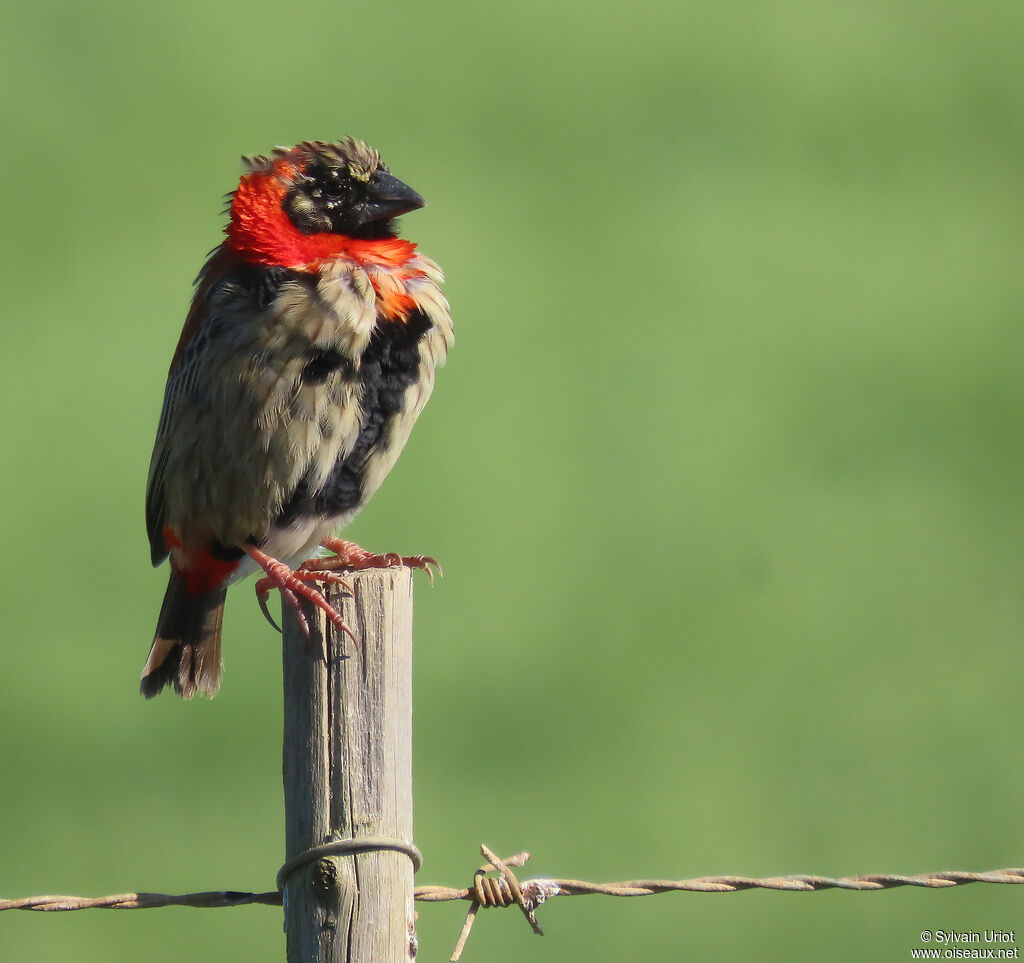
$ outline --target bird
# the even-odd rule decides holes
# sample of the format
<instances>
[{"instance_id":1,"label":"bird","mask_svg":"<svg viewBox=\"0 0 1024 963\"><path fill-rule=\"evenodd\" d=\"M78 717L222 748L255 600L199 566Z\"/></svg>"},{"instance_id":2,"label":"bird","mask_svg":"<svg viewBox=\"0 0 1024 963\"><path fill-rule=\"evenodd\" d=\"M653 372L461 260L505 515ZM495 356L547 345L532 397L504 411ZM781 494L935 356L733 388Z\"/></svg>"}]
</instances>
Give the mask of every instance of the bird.
<instances>
[{"instance_id":1,"label":"bird","mask_svg":"<svg viewBox=\"0 0 1024 963\"><path fill-rule=\"evenodd\" d=\"M341 581L342 570L402 564L430 571L433 557L371 553L335 534L365 506L393 467L433 389L435 374L455 340L450 306L440 287L445 278L439 266L398 234L396 218L426 206L423 197L392 174L377 150L348 136L338 141L310 141L245 158L237 188L229 195L225 237L202 266L168 374L147 483L145 514L153 566L169 559L169 580L139 688L148 699L170 686L180 697L215 696L222 680L221 633L227 587L254 572L264 573L256 587L261 607L272 588L295 610L302 630L310 635L301 600L318 607L338 629L352 634L315 584Z\"/></svg>"}]
</instances>

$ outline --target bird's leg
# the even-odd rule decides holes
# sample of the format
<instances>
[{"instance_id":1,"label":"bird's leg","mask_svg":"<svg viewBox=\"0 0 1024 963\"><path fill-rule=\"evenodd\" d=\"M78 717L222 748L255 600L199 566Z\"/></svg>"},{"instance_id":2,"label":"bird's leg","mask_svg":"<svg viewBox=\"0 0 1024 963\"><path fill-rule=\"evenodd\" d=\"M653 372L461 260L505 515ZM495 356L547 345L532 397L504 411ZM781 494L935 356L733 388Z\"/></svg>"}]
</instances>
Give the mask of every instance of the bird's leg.
<instances>
[{"instance_id":1,"label":"bird's leg","mask_svg":"<svg viewBox=\"0 0 1024 963\"><path fill-rule=\"evenodd\" d=\"M444 576L440 565L435 558L426 555L402 556L395 553L371 553L353 542L331 536L322 540L320 545L335 553L333 556L312 558L302 563L295 574L301 577L303 573L327 573L339 570L356 570L404 566L425 571L430 579L431 585L434 585L434 573L430 566L435 566L438 574Z\"/></svg>"},{"instance_id":2,"label":"bird's leg","mask_svg":"<svg viewBox=\"0 0 1024 963\"><path fill-rule=\"evenodd\" d=\"M306 638L310 638L310 625L302 608L300 597L305 598L324 613L337 630L346 633L358 645L356 637L321 592L307 583L313 581L341 585L351 592L350 586L341 578L328 571L318 571L306 570L296 571L252 545L245 545L244 550L266 573L266 577L257 582L256 591L261 609L271 624L280 631L267 609L266 602L270 591L275 588L280 590L283 600L293 608L300 628Z\"/></svg>"}]
</instances>

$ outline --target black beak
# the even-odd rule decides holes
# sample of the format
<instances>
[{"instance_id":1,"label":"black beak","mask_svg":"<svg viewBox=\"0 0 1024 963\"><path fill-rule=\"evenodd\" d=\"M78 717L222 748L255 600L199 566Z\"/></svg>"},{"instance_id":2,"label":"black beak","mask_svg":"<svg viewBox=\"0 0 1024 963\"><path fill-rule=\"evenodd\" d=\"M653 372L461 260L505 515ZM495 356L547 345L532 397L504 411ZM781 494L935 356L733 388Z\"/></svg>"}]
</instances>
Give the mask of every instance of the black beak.
<instances>
[{"instance_id":1,"label":"black beak","mask_svg":"<svg viewBox=\"0 0 1024 963\"><path fill-rule=\"evenodd\" d=\"M367 192L367 201L362 205L358 215L360 225L390 219L426 206L426 202L420 194L390 174L381 170L372 175Z\"/></svg>"}]
</instances>

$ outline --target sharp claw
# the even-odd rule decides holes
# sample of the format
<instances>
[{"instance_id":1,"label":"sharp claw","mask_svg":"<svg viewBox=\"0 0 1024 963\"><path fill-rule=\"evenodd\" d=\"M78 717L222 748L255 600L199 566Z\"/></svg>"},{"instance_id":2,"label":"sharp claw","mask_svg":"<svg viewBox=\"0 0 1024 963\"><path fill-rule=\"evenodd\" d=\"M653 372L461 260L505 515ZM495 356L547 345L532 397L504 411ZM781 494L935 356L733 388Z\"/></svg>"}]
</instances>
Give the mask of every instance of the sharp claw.
<instances>
[{"instance_id":1,"label":"sharp claw","mask_svg":"<svg viewBox=\"0 0 1024 963\"><path fill-rule=\"evenodd\" d=\"M269 610L267 604L269 596L269 592L262 593L257 592L258 603L262 612L266 619L278 633L282 633L282 629L275 620Z\"/></svg>"},{"instance_id":2,"label":"sharp claw","mask_svg":"<svg viewBox=\"0 0 1024 963\"><path fill-rule=\"evenodd\" d=\"M336 623L333 619L332 622L339 630L348 635L354 645L358 647L359 643L353 631L339 619Z\"/></svg>"},{"instance_id":3,"label":"sharp claw","mask_svg":"<svg viewBox=\"0 0 1024 963\"><path fill-rule=\"evenodd\" d=\"M431 567L432 566L436 567L438 576L443 577L443 570L440 564L433 556L410 556L402 559L403 564L414 569L419 569L425 572L428 576L431 587L435 586L435 574Z\"/></svg>"},{"instance_id":4,"label":"sharp claw","mask_svg":"<svg viewBox=\"0 0 1024 963\"><path fill-rule=\"evenodd\" d=\"M424 563L423 567L423 571L425 571L428 577L431 588L433 588L435 583L435 578L433 570L430 568L429 564Z\"/></svg>"}]
</instances>

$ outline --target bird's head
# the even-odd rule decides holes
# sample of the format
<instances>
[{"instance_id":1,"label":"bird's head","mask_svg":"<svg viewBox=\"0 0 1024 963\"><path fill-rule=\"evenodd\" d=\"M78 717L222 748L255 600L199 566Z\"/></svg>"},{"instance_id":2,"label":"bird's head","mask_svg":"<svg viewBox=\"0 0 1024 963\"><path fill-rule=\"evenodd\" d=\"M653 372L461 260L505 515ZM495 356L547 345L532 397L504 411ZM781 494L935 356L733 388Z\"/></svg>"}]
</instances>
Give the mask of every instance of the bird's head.
<instances>
[{"instance_id":1,"label":"bird's head","mask_svg":"<svg viewBox=\"0 0 1024 963\"><path fill-rule=\"evenodd\" d=\"M243 158L248 169L231 198L228 245L249 262L304 271L315 270L325 261L340 257L374 261L383 258L392 264L401 245L405 257L411 256L412 245L396 239L395 217L426 206L420 194L393 176L375 149L350 137L336 142L305 142L292 148L277 148L271 155Z\"/></svg>"}]
</instances>

